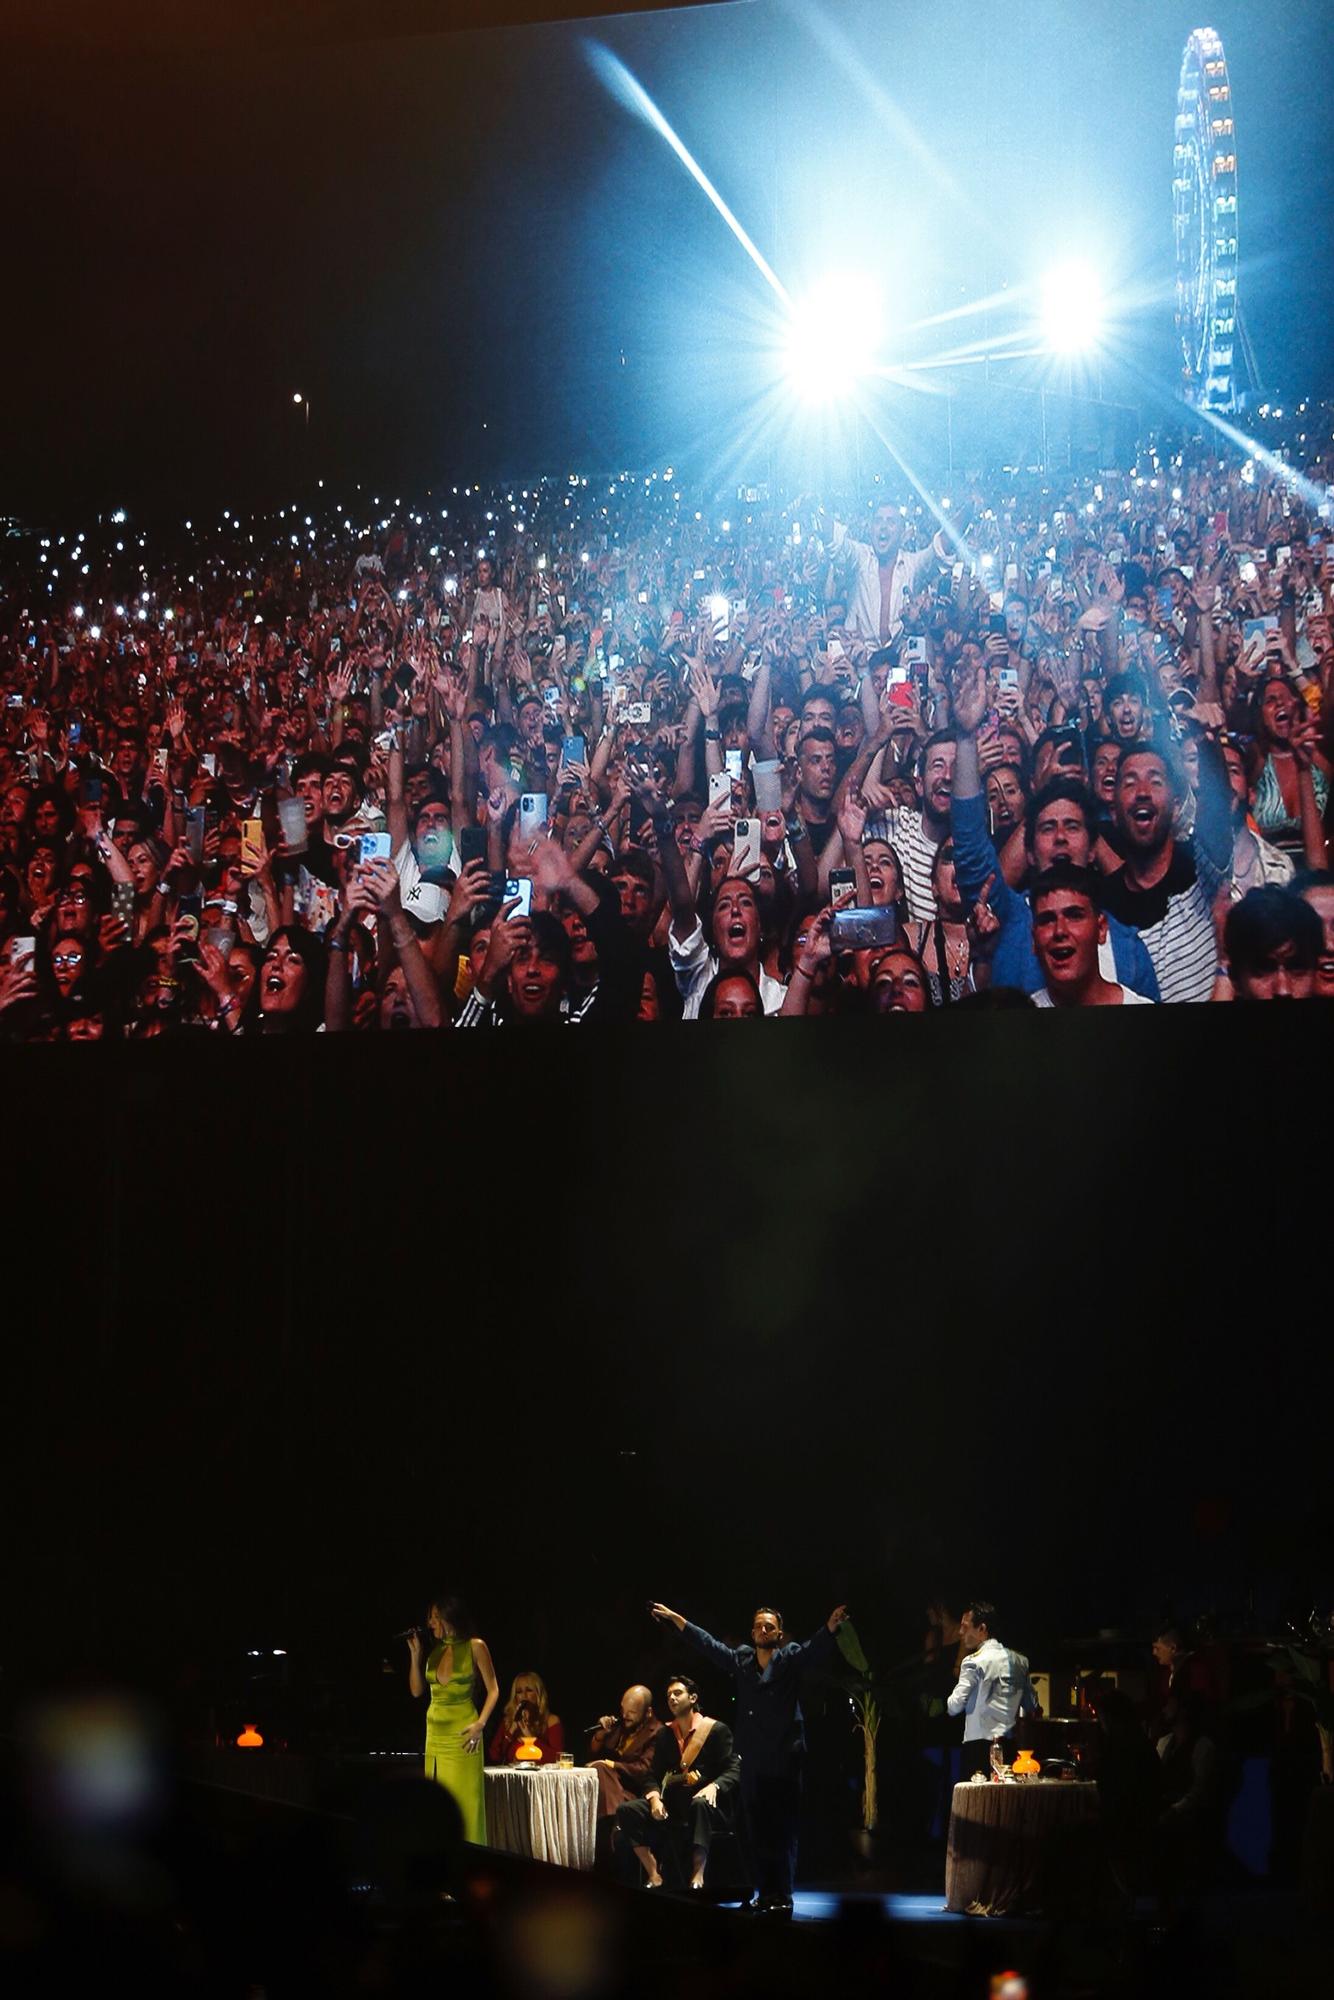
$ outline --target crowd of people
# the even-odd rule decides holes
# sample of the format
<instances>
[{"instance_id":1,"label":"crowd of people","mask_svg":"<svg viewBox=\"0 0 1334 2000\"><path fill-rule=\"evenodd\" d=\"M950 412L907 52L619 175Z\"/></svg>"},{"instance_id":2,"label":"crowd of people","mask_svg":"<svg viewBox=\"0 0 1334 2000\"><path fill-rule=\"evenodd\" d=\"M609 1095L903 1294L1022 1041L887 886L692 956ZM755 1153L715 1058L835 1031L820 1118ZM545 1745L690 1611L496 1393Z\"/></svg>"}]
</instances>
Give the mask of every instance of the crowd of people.
<instances>
[{"instance_id":1,"label":"crowd of people","mask_svg":"<svg viewBox=\"0 0 1334 2000\"><path fill-rule=\"evenodd\" d=\"M723 509L693 504L668 473L446 494L368 522L339 505L180 531L161 550L110 519L75 537L13 531L4 545L0 661L0 1036L10 1040L416 1030L911 1012L962 1005L1061 1007L1334 996L1334 876L1330 871L1334 570L1326 456L1288 474L1191 448L1176 457L1147 448L1136 471L1098 476L1007 474L948 493L888 492L842 508L756 489Z\"/></svg>"}]
</instances>

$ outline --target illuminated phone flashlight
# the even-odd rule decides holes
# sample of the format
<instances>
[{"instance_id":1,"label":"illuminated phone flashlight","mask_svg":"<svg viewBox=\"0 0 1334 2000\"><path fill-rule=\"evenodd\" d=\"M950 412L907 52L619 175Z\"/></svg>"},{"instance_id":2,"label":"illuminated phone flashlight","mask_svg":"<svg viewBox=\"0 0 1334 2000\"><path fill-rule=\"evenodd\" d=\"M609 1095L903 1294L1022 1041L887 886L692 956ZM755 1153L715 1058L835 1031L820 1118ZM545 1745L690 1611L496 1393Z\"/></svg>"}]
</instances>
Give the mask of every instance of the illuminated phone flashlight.
<instances>
[{"instance_id":1,"label":"illuminated phone flashlight","mask_svg":"<svg viewBox=\"0 0 1334 2000\"><path fill-rule=\"evenodd\" d=\"M731 532L731 524L729 520L724 520L721 524L721 532L726 534Z\"/></svg>"},{"instance_id":2,"label":"illuminated phone flashlight","mask_svg":"<svg viewBox=\"0 0 1334 2000\"><path fill-rule=\"evenodd\" d=\"M709 612L714 623L726 623L728 615L729 605L727 597L722 594L713 594L707 599Z\"/></svg>"},{"instance_id":3,"label":"illuminated phone flashlight","mask_svg":"<svg viewBox=\"0 0 1334 2000\"><path fill-rule=\"evenodd\" d=\"M994 565L994 556L989 552L983 552L980 558L980 565L985 569L991 569Z\"/></svg>"},{"instance_id":4,"label":"illuminated phone flashlight","mask_svg":"<svg viewBox=\"0 0 1334 2000\"><path fill-rule=\"evenodd\" d=\"M590 561L590 553L585 551L581 553L581 563L587 565Z\"/></svg>"},{"instance_id":5,"label":"illuminated phone flashlight","mask_svg":"<svg viewBox=\"0 0 1334 2000\"><path fill-rule=\"evenodd\" d=\"M547 558L545 554L540 554L537 559L537 567L539 571L544 571L547 566Z\"/></svg>"},{"instance_id":6,"label":"illuminated phone flashlight","mask_svg":"<svg viewBox=\"0 0 1334 2000\"><path fill-rule=\"evenodd\" d=\"M174 620L174 610L169 606L164 609L163 616L165 621L170 622Z\"/></svg>"},{"instance_id":7,"label":"illuminated phone flashlight","mask_svg":"<svg viewBox=\"0 0 1334 2000\"><path fill-rule=\"evenodd\" d=\"M101 636L101 629L100 625L94 624L89 627L89 636L95 641L99 640Z\"/></svg>"},{"instance_id":8,"label":"illuminated phone flashlight","mask_svg":"<svg viewBox=\"0 0 1334 2000\"><path fill-rule=\"evenodd\" d=\"M399 603L406 603L408 599L408 591L401 588L397 594Z\"/></svg>"}]
</instances>

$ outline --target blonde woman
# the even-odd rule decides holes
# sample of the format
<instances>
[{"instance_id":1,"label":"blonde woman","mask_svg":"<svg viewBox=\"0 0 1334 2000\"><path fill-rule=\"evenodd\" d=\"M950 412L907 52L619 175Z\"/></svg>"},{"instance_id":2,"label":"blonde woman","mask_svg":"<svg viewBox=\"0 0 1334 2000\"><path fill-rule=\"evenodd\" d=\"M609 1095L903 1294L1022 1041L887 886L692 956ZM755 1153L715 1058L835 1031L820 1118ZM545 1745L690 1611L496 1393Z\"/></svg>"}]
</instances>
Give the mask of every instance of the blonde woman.
<instances>
[{"instance_id":1,"label":"blonde woman","mask_svg":"<svg viewBox=\"0 0 1334 2000\"><path fill-rule=\"evenodd\" d=\"M515 1762L515 1751L526 1738L533 1739L542 1754L532 1762L556 1763L564 1749L563 1727L560 1718L550 1712L548 1694L541 1677L531 1671L516 1676L498 1728L490 1745L490 1762L497 1765Z\"/></svg>"}]
</instances>

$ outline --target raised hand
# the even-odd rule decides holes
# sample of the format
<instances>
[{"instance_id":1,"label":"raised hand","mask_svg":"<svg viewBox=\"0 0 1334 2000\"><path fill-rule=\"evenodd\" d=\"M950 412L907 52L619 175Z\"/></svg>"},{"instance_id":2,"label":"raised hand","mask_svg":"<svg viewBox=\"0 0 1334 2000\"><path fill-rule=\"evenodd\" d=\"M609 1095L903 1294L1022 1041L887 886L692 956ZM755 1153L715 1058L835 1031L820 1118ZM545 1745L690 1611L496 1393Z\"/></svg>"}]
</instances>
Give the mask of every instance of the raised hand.
<instances>
[{"instance_id":1,"label":"raised hand","mask_svg":"<svg viewBox=\"0 0 1334 2000\"><path fill-rule=\"evenodd\" d=\"M194 962L196 972L205 985L209 987L219 1001L225 998L230 988L229 965L223 954L201 933L199 938L198 955ZM176 935L173 931L173 949L175 949Z\"/></svg>"},{"instance_id":2,"label":"raised hand","mask_svg":"<svg viewBox=\"0 0 1334 2000\"><path fill-rule=\"evenodd\" d=\"M446 920L449 925L459 924L479 904L487 900L490 893L490 873L485 859L472 860L461 870L453 886L448 907Z\"/></svg>"},{"instance_id":3,"label":"raised hand","mask_svg":"<svg viewBox=\"0 0 1334 2000\"><path fill-rule=\"evenodd\" d=\"M551 898L567 889L574 875L572 862L557 839L549 837L535 841L530 852L533 884Z\"/></svg>"},{"instance_id":4,"label":"raised hand","mask_svg":"<svg viewBox=\"0 0 1334 2000\"><path fill-rule=\"evenodd\" d=\"M977 735L988 709L987 671L982 663L960 664L955 674L950 689L952 710L956 727L968 735Z\"/></svg>"},{"instance_id":5,"label":"raised hand","mask_svg":"<svg viewBox=\"0 0 1334 2000\"><path fill-rule=\"evenodd\" d=\"M369 891L379 909L387 916L401 905L398 871L391 859L376 859L359 863L358 879Z\"/></svg>"},{"instance_id":6,"label":"raised hand","mask_svg":"<svg viewBox=\"0 0 1334 2000\"><path fill-rule=\"evenodd\" d=\"M38 988L33 960L29 959L17 967L6 961L0 964L0 1013L19 1003L36 997Z\"/></svg>"},{"instance_id":7,"label":"raised hand","mask_svg":"<svg viewBox=\"0 0 1334 2000\"><path fill-rule=\"evenodd\" d=\"M702 657L698 657L690 665L690 689L706 722L716 716L720 704L721 690L719 681L714 678Z\"/></svg>"},{"instance_id":8,"label":"raised hand","mask_svg":"<svg viewBox=\"0 0 1334 2000\"><path fill-rule=\"evenodd\" d=\"M826 963L832 955L830 929L834 912L831 905L819 911L811 921L796 961L797 968L803 972L807 978L814 978L822 964Z\"/></svg>"},{"instance_id":9,"label":"raised hand","mask_svg":"<svg viewBox=\"0 0 1334 2000\"><path fill-rule=\"evenodd\" d=\"M837 827L843 838L845 851L850 858L855 848L861 844L868 816L865 798L859 790L848 789L837 812Z\"/></svg>"}]
</instances>

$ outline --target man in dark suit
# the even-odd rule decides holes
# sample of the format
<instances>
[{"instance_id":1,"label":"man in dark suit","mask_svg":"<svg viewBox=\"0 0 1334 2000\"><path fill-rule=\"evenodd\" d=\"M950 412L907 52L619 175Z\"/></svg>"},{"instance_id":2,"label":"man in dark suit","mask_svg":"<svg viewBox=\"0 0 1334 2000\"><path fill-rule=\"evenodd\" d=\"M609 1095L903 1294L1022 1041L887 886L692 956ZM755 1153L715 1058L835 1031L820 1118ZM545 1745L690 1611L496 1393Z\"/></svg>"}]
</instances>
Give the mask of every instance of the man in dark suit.
<instances>
[{"instance_id":1,"label":"man in dark suit","mask_svg":"<svg viewBox=\"0 0 1334 2000\"><path fill-rule=\"evenodd\" d=\"M661 1622L674 1623L694 1647L732 1677L737 1689L736 1738L741 1760L741 1790L754 1847L759 1913L783 1916L791 1914L802 1766L806 1742L799 1699L800 1676L808 1667L830 1663L836 1650L835 1634L848 1615L846 1606L838 1606L808 1642L786 1642L780 1614L770 1607L757 1608L752 1621L752 1645L730 1648L664 1605L654 1603L651 1614Z\"/></svg>"},{"instance_id":2,"label":"man in dark suit","mask_svg":"<svg viewBox=\"0 0 1334 2000\"><path fill-rule=\"evenodd\" d=\"M687 1676L677 1675L668 1684L665 1695L670 1722L655 1738L644 1797L624 1802L616 1811L616 1831L631 1845L643 1869L647 1887L658 1890L664 1885L658 1858L667 1842L680 1849L688 1836L690 1848L690 1889L701 1890L713 1831L730 1822L731 1802L739 1784L740 1762L734 1751L731 1730L724 1724L699 1713L697 1685Z\"/></svg>"}]
</instances>

